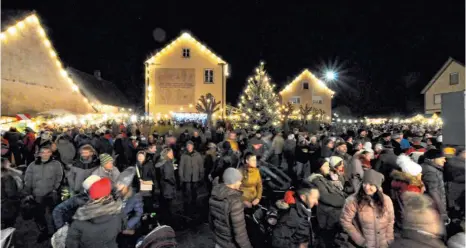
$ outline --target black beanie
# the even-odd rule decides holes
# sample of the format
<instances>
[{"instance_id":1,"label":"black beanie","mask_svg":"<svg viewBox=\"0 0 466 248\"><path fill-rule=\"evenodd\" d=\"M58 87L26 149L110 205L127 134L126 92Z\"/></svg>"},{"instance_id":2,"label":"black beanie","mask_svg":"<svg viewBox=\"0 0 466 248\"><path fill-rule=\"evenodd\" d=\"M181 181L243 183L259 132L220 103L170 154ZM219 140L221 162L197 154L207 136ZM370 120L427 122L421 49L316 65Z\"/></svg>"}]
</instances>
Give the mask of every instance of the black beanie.
<instances>
[{"instance_id":1,"label":"black beanie","mask_svg":"<svg viewBox=\"0 0 466 248\"><path fill-rule=\"evenodd\" d=\"M318 160L311 164L311 173L319 173L320 168L328 161L322 158L319 158Z\"/></svg>"},{"instance_id":2,"label":"black beanie","mask_svg":"<svg viewBox=\"0 0 466 248\"><path fill-rule=\"evenodd\" d=\"M438 158L445 157L445 156L442 151L441 151L437 149L432 149L428 150L428 151L424 153L424 157L427 159L432 159L430 160Z\"/></svg>"}]
</instances>

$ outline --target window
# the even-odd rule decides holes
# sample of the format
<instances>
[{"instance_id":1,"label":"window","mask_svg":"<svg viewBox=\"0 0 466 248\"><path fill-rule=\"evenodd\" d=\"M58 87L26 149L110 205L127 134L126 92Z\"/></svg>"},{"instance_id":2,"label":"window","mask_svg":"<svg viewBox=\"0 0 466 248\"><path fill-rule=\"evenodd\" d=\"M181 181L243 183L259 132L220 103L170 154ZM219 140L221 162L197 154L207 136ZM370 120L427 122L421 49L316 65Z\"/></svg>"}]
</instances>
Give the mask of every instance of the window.
<instances>
[{"instance_id":1,"label":"window","mask_svg":"<svg viewBox=\"0 0 466 248\"><path fill-rule=\"evenodd\" d=\"M434 104L441 104L441 94L434 94Z\"/></svg>"},{"instance_id":2,"label":"window","mask_svg":"<svg viewBox=\"0 0 466 248\"><path fill-rule=\"evenodd\" d=\"M309 82L304 82L303 81L302 86L304 90L308 90L309 88Z\"/></svg>"},{"instance_id":3,"label":"window","mask_svg":"<svg viewBox=\"0 0 466 248\"><path fill-rule=\"evenodd\" d=\"M450 85L454 85L459 84L459 74L456 72L452 73L450 73Z\"/></svg>"},{"instance_id":4,"label":"window","mask_svg":"<svg viewBox=\"0 0 466 248\"><path fill-rule=\"evenodd\" d=\"M312 96L312 103L315 104L323 104L323 100L322 96Z\"/></svg>"},{"instance_id":5,"label":"window","mask_svg":"<svg viewBox=\"0 0 466 248\"><path fill-rule=\"evenodd\" d=\"M204 83L214 84L213 83L213 77L214 79L213 74L213 69L205 69L204 72Z\"/></svg>"},{"instance_id":6,"label":"window","mask_svg":"<svg viewBox=\"0 0 466 248\"><path fill-rule=\"evenodd\" d=\"M324 102L321 100L313 100L313 104L321 104Z\"/></svg>"},{"instance_id":7,"label":"window","mask_svg":"<svg viewBox=\"0 0 466 248\"><path fill-rule=\"evenodd\" d=\"M183 58L190 58L190 49L188 48L183 48L182 50L182 54Z\"/></svg>"},{"instance_id":8,"label":"window","mask_svg":"<svg viewBox=\"0 0 466 248\"><path fill-rule=\"evenodd\" d=\"M300 97L296 96L292 97L291 97L289 101L290 103L295 104L300 104Z\"/></svg>"}]
</instances>

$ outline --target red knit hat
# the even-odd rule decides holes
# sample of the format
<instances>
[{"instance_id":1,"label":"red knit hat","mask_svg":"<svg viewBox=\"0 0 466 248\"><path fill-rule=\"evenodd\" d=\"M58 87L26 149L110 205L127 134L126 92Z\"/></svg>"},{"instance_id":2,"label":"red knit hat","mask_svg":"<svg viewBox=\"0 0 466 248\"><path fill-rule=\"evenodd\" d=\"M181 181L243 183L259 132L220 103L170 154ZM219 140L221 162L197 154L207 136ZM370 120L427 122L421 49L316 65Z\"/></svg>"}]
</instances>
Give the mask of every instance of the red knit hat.
<instances>
[{"instance_id":1,"label":"red knit hat","mask_svg":"<svg viewBox=\"0 0 466 248\"><path fill-rule=\"evenodd\" d=\"M102 198L107 196L110 195L112 186L111 184L111 180L108 178L103 178L92 184L92 185L89 189L89 194L90 198L95 200L96 199Z\"/></svg>"}]
</instances>

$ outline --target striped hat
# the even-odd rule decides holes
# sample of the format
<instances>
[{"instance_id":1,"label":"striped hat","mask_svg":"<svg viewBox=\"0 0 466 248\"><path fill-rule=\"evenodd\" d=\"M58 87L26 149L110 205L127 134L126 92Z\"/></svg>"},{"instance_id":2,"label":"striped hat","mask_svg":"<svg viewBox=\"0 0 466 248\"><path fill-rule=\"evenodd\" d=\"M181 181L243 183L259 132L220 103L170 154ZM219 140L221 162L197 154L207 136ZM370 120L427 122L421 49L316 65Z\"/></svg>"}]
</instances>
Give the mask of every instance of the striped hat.
<instances>
[{"instance_id":1,"label":"striped hat","mask_svg":"<svg viewBox=\"0 0 466 248\"><path fill-rule=\"evenodd\" d=\"M99 157L100 161L100 165L103 166L104 166L109 162L111 162L109 161L113 162L113 158L108 154L104 153L105 154L101 154Z\"/></svg>"}]
</instances>

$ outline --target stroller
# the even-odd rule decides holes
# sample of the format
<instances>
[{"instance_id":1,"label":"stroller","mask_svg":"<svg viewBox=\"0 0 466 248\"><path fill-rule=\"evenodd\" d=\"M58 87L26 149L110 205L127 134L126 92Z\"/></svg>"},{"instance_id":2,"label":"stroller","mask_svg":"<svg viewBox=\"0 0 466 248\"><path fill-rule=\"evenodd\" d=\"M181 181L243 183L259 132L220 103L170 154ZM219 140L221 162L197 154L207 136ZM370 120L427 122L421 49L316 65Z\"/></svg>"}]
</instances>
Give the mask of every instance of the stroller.
<instances>
[{"instance_id":1,"label":"stroller","mask_svg":"<svg viewBox=\"0 0 466 248\"><path fill-rule=\"evenodd\" d=\"M175 231L170 226L163 225L159 226L158 226L145 236L144 236L137 242L136 247L137 248L175 248L177 245Z\"/></svg>"}]
</instances>

